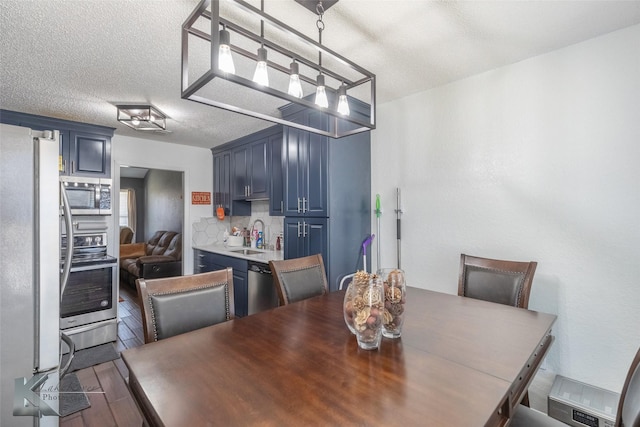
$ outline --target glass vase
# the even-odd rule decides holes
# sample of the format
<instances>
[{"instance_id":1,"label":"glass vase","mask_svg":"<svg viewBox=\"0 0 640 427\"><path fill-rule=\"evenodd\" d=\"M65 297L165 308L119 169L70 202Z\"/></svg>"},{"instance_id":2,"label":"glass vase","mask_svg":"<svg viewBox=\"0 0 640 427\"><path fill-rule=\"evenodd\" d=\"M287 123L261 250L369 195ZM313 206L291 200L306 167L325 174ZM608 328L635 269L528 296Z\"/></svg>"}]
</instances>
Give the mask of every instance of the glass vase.
<instances>
[{"instance_id":1,"label":"glass vase","mask_svg":"<svg viewBox=\"0 0 640 427\"><path fill-rule=\"evenodd\" d=\"M404 271L400 269L390 268L384 268L378 270L377 274L382 280L384 284L384 302L383 325L382 333L384 337L391 338L398 338L401 336L404 317L406 298L406 284Z\"/></svg>"},{"instance_id":2,"label":"glass vase","mask_svg":"<svg viewBox=\"0 0 640 427\"><path fill-rule=\"evenodd\" d=\"M355 334L356 332L354 324L355 313L354 302L359 301L367 287L369 286L369 282L370 274L363 271L357 271L351 281L348 285L345 294L343 306L344 320L351 333Z\"/></svg>"},{"instance_id":3,"label":"glass vase","mask_svg":"<svg viewBox=\"0 0 640 427\"><path fill-rule=\"evenodd\" d=\"M358 345L361 349L368 350L378 349L382 336L382 327L384 307L383 282L381 278L376 275L372 275L369 280L369 284L364 290L362 296L356 296L354 300L354 324Z\"/></svg>"}]
</instances>

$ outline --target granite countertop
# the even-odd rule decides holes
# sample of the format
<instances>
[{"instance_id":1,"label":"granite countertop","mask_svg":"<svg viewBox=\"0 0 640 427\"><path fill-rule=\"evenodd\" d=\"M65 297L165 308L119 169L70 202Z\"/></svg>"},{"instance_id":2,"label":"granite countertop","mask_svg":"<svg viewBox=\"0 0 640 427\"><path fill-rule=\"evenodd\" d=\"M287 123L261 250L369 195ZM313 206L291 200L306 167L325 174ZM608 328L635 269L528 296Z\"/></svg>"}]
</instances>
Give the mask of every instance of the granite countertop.
<instances>
[{"instance_id":1,"label":"granite countertop","mask_svg":"<svg viewBox=\"0 0 640 427\"><path fill-rule=\"evenodd\" d=\"M212 244L210 245L192 246L193 249L214 253L227 256L231 256L251 261L260 262L266 264L272 260L284 260L284 251L268 250L241 247L227 247L222 244ZM242 250L251 251L251 253L244 254Z\"/></svg>"}]
</instances>

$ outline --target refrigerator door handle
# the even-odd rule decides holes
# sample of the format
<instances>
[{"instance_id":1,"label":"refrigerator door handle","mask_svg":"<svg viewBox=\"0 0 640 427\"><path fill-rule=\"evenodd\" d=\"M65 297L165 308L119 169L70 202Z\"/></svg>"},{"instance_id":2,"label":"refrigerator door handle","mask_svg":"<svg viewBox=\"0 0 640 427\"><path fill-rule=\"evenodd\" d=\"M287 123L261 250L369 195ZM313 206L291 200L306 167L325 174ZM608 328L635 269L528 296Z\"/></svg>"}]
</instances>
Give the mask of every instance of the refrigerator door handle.
<instances>
[{"instance_id":1,"label":"refrigerator door handle","mask_svg":"<svg viewBox=\"0 0 640 427\"><path fill-rule=\"evenodd\" d=\"M61 340L65 342L69 348L69 356L68 360L64 366L60 368L59 375L59 380L61 380L68 372L75 354L75 345L71 338L67 335L61 331ZM62 351L60 351L61 357L60 361L60 365L62 365Z\"/></svg>"},{"instance_id":2,"label":"refrigerator door handle","mask_svg":"<svg viewBox=\"0 0 640 427\"><path fill-rule=\"evenodd\" d=\"M67 236L67 245L64 263L62 273L60 295L61 299L64 293L68 280L71 269L71 265L74 247L73 225L70 205L66 190L63 182L60 182L60 189L63 202L63 214L65 221Z\"/></svg>"}]
</instances>

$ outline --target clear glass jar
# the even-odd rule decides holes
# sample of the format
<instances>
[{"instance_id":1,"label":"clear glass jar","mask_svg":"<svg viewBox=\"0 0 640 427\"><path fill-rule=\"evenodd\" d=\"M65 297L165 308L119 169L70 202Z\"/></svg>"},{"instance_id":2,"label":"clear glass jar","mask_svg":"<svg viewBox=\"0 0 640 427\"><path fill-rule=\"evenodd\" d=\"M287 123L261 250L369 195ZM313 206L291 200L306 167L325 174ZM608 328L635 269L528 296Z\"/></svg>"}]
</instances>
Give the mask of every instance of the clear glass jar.
<instances>
[{"instance_id":1,"label":"clear glass jar","mask_svg":"<svg viewBox=\"0 0 640 427\"><path fill-rule=\"evenodd\" d=\"M381 278L384 283L384 293L383 336L390 338L399 338L402 332L402 328L404 321L406 297L406 285L405 274L403 270L394 268L383 268L378 270L377 275Z\"/></svg>"},{"instance_id":2,"label":"clear glass jar","mask_svg":"<svg viewBox=\"0 0 640 427\"><path fill-rule=\"evenodd\" d=\"M344 320L351 333L356 334L354 324L355 311L354 304L356 300L360 305L360 300L364 292L369 285L370 274L363 271L357 271L348 285L346 289L343 306Z\"/></svg>"},{"instance_id":3,"label":"clear glass jar","mask_svg":"<svg viewBox=\"0 0 640 427\"><path fill-rule=\"evenodd\" d=\"M382 279L375 274L370 277L368 286L364 290L361 296L359 295L354 298L354 311L355 315L353 321L357 339L358 345L361 349L370 350L377 349L380 344L382 336L382 329L384 306L383 283Z\"/></svg>"}]
</instances>

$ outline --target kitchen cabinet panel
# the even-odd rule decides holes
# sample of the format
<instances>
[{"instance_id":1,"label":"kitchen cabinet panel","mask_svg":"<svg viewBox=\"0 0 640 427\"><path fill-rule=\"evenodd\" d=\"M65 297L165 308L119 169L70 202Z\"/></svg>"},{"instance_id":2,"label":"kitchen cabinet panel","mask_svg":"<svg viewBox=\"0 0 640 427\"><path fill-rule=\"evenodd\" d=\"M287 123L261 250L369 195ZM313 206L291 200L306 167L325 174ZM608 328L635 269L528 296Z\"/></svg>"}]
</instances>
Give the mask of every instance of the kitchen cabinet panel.
<instances>
[{"instance_id":1,"label":"kitchen cabinet panel","mask_svg":"<svg viewBox=\"0 0 640 427\"><path fill-rule=\"evenodd\" d=\"M284 200L284 215L289 216L317 217L322 216L328 216L327 196L328 174L327 164L328 156L328 144L329 138L292 128L285 128L285 136L283 162ZM316 120L321 113L310 113L303 111L295 115L298 121L308 124Z\"/></svg>"},{"instance_id":2,"label":"kitchen cabinet panel","mask_svg":"<svg viewBox=\"0 0 640 427\"><path fill-rule=\"evenodd\" d=\"M214 181L213 185L214 191L213 197L214 213L219 206L222 206L224 210L225 216L231 215L231 201L230 192L231 186L230 184L231 152L223 152L218 154L213 154L213 171Z\"/></svg>"},{"instance_id":3,"label":"kitchen cabinet panel","mask_svg":"<svg viewBox=\"0 0 640 427\"><path fill-rule=\"evenodd\" d=\"M267 129L216 147L212 149L214 168L214 192L221 193L218 197L223 205L226 215L250 216L251 212L250 200L265 200L270 198L270 192L273 187L271 176L272 157L271 150L275 141L282 141L282 126L274 126Z\"/></svg>"},{"instance_id":4,"label":"kitchen cabinet panel","mask_svg":"<svg viewBox=\"0 0 640 427\"><path fill-rule=\"evenodd\" d=\"M270 159L270 176L269 178L270 192L269 215L272 216L284 216L284 198L283 167L283 138L282 133L269 138L270 149L269 153Z\"/></svg>"},{"instance_id":5,"label":"kitchen cabinet panel","mask_svg":"<svg viewBox=\"0 0 640 427\"><path fill-rule=\"evenodd\" d=\"M238 317L246 316L248 312L248 264L247 260L222 255L196 249L194 251L194 274L225 269L230 266L233 270L234 292L234 305L235 315Z\"/></svg>"},{"instance_id":6,"label":"kitchen cabinet panel","mask_svg":"<svg viewBox=\"0 0 640 427\"><path fill-rule=\"evenodd\" d=\"M366 132L337 139L330 138L295 129L284 127L283 166L285 221L285 260L322 252L331 291L336 290L340 278L362 268L361 244L370 233L372 217L371 200L370 134ZM296 122L325 128L329 126L328 116L318 111L305 109L298 106L289 106L282 109L283 117Z\"/></svg>"},{"instance_id":7,"label":"kitchen cabinet panel","mask_svg":"<svg viewBox=\"0 0 640 427\"><path fill-rule=\"evenodd\" d=\"M47 117L5 110L0 110L0 122L30 128L34 130L58 130L60 134L60 175L68 175L107 178L111 178L111 139L114 132L114 128L92 125Z\"/></svg>"},{"instance_id":8,"label":"kitchen cabinet panel","mask_svg":"<svg viewBox=\"0 0 640 427\"><path fill-rule=\"evenodd\" d=\"M232 196L234 200L246 200L248 196L248 180L247 176L250 162L249 158L250 152L247 147L242 147L231 151L232 166L231 173L232 183L231 187L232 191Z\"/></svg>"},{"instance_id":9,"label":"kitchen cabinet panel","mask_svg":"<svg viewBox=\"0 0 640 427\"><path fill-rule=\"evenodd\" d=\"M269 198L269 193L268 176L269 170L268 159L269 161L268 151L270 147L269 138L265 138L265 139L250 145L250 149L251 153L250 158L250 167L247 174L249 189L249 194L250 198Z\"/></svg>"},{"instance_id":10,"label":"kitchen cabinet panel","mask_svg":"<svg viewBox=\"0 0 640 427\"><path fill-rule=\"evenodd\" d=\"M245 138L251 142L245 145L235 149L231 152L232 158L232 192L234 201L235 200L267 199L269 195L268 175L269 171L268 164L269 137L255 134Z\"/></svg>"},{"instance_id":11,"label":"kitchen cabinet panel","mask_svg":"<svg viewBox=\"0 0 640 427\"><path fill-rule=\"evenodd\" d=\"M71 164L68 167L69 175L111 177L111 163L110 159L111 145L111 138L91 133L70 131L68 158Z\"/></svg>"},{"instance_id":12,"label":"kitchen cabinet panel","mask_svg":"<svg viewBox=\"0 0 640 427\"><path fill-rule=\"evenodd\" d=\"M289 259L312 255L319 253L322 254L326 269L328 270L328 239L329 235L328 228L328 220L325 218L312 217L308 218L296 217L285 217L284 221L285 259Z\"/></svg>"}]
</instances>

